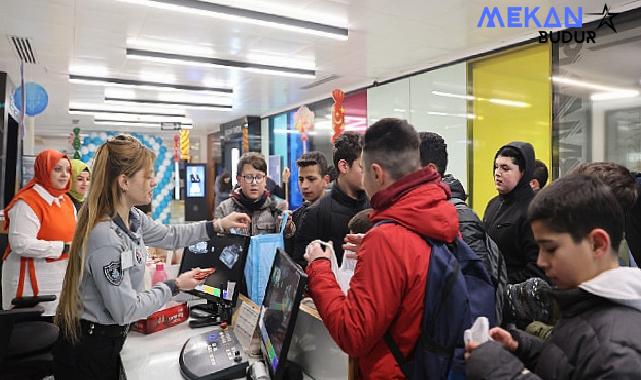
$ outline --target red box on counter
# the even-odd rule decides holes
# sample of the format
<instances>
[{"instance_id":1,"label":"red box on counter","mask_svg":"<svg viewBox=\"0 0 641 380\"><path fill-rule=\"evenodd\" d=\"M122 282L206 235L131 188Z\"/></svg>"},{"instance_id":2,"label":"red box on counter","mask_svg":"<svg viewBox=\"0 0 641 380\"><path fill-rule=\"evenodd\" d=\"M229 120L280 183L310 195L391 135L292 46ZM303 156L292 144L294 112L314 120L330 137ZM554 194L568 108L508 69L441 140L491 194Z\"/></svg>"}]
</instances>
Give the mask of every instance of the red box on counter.
<instances>
[{"instance_id":1,"label":"red box on counter","mask_svg":"<svg viewBox=\"0 0 641 380\"><path fill-rule=\"evenodd\" d=\"M131 330L147 334L148 334L163 330L183 322L187 320L189 315L187 304L170 301L165 307L157 311L146 319L137 321L132 325Z\"/></svg>"}]
</instances>

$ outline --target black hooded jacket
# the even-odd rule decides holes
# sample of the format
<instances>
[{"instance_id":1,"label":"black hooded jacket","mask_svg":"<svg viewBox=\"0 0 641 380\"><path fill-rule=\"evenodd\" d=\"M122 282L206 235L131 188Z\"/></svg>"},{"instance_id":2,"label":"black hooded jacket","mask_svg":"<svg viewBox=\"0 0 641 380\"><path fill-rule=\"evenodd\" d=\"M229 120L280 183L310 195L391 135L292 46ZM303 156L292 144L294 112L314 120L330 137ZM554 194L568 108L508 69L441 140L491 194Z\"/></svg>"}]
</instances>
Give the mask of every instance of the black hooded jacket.
<instances>
[{"instance_id":1,"label":"black hooded jacket","mask_svg":"<svg viewBox=\"0 0 641 380\"><path fill-rule=\"evenodd\" d=\"M483 221L488 233L496 243L504 256L507 267L508 283L520 283L531 277L540 277L546 279L543 272L536 264L538 253L538 246L534 239L530 225L527 219L527 209L535 194L529 184L535 165L535 159L534 150L531 144L523 142L512 142L500 148L511 147L519 151L525 163L525 170L521 179L516 187L507 194L501 194L490 200L485 211Z\"/></svg>"},{"instance_id":2,"label":"black hooded jacket","mask_svg":"<svg viewBox=\"0 0 641 380\"><path fill-rule=\"evenodd\" d=\"M337 258L338 264L342 264L344 238L349 233L348 224L351 218L360 211L370 207L364 191L358 192L359 199L353 199L340 189L335 181L331 190L327 192L304 212L300 225L297 225L297 232L295 238L293 259L303 267L307 264L304 259L305 247L314 240L331 241Z\"/></svg>"}]
</instances>

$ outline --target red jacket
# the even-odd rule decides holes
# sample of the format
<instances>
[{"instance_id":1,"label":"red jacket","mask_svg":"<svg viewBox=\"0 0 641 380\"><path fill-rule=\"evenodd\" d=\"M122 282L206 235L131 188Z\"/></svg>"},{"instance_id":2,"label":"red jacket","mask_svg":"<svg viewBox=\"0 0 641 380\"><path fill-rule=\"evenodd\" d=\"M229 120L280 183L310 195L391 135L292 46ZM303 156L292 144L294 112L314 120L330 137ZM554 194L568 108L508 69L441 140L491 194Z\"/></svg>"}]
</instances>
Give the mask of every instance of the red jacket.
<instances>
[{"instance_id":1,"label":"red jacket","mask_svg":"<svg viewBox=\"0 0 641 380\"><path fill-rule=\"evenodd\" d=\"M358 254L358 259L348 295L344 296L331 270L329 260L316 260L307 267L310 293L330 334L342 350L359 360L360 371L366 379L404 379L403 375L383 339L383 335L391 327L392 336L405 356L409 356L419 338L430 252L430 248L417 233L442 241L452 242L458 234L458 220L456 210L448 201L449 189L440 185L440 175L427 168L404 177L386 189L375 194L371 201L374 210L369 217L374 222L391 219L397 222L376 226L366 234Z\"/></svg>"}]
</instances>

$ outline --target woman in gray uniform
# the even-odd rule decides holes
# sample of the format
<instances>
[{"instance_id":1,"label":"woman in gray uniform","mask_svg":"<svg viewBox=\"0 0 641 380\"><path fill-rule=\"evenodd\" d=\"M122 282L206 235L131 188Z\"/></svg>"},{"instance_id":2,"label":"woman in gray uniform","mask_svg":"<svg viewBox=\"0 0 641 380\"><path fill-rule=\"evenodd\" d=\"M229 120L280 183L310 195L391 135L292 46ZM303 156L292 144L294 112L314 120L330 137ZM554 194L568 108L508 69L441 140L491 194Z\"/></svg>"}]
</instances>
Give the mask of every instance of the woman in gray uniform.
<instances>
[{"instance_id":1,"label":"woman in gray uniform","mask_svg":"<svg viewBox=\"0 0 641 380\"><path fill-rule=\"evenodd\" d=\"M117 136L104 144L97 150L93 170L94 176L85 207L80 210L79 220L70 251L70 257L55 321L62 331L54 349L54 372L56 380L73 379L119 379L119 357L130 323L146 318L161 307L181 290L192 289L201 282L196 277L197 269L181 274L178 278L159 283L147 291L142 288L147 253L145 245L171 250L209 239L217 232L246 227L250 220L246 214L234 213L222 219L182 225L164 225L156 223L134 207L151 203L152 189L156 186L153 170L155 155L134 138L127 136Z\"/></svg>"}]
</instances>

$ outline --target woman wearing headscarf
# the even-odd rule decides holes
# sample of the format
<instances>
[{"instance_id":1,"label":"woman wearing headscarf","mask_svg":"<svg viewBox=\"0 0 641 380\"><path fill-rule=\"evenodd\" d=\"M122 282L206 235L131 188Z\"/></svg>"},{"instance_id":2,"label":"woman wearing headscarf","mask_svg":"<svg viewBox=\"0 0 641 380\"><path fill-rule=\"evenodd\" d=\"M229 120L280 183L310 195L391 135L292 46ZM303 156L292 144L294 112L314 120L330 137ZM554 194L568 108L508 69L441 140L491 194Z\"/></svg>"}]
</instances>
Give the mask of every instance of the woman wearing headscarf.
<instances>
[{"instance_id":1,"label":"woman wearing headscarf","mask_svg":"<svg viewBox=\"0 0 641 380\"><path fill-rule=\"evenodd\" d=\"M81 160L75 159L71 159L71 188L67 194L70 196L76 210L79 211L85 199L85 197L88 191L91 179L91 174L89 166Z\"/></svg>"},{"instance_id":2,"label":"woman wearing headscarf","mask_svg":"<svg viewBox=\"0 0 641 380\"><path fill-rule=\"evenodd\" d=\"M69 248L76 228L76 217L73 203L67 193L70 187L71 162L65 155L55 150L45 150L36 157L34 168L35 176L25 187L20 190L5 209L5 227L8 231L9 244L3 256L2 277L2 297L3 309L10 309L12 299L28 296L47 295L59 296L67 266ZM58 301L42 303L44 310L43 316L47 317L54 316Z\"/></svg>"}]
</instances>

